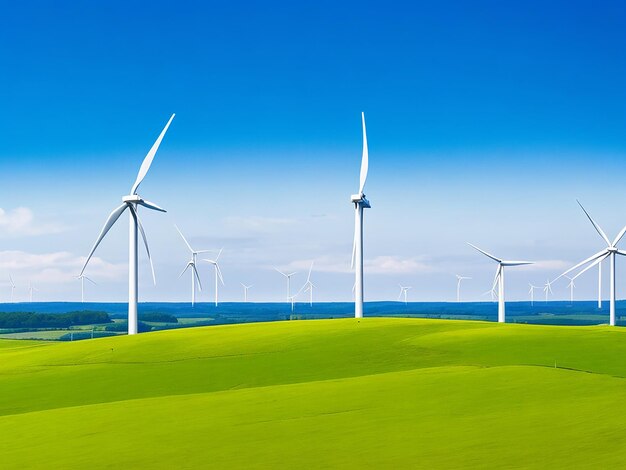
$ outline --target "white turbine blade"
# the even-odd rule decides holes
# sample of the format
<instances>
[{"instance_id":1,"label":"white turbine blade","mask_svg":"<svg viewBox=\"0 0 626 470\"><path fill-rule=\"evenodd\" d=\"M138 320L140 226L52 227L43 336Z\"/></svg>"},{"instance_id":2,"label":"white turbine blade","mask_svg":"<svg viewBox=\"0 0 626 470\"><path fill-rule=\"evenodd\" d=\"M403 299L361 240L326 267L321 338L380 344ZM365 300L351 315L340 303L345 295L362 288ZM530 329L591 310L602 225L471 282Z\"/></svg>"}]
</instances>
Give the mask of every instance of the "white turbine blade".
<instances>
[{"instance_id":1,"label":"white turbine blade","mask_svg":"<svg viewBox=\"0 0 626 470\"><path fill-rule=\"evenodd\" d=\"M615 239L612 245L612 246L616 246L618 242L619 242L626 232L626 226L624 226Z\"/></svg>"},{"instance_id":2,"label":"white turbine blade","mask_svg":"<svg viewBox=\"0 0 626 470\"><path fill-rule=\"evenodd\" d=\"M194 251L176 224L175 223L175 227L178 232L191 252L194 253ZM198 253L200 252L195 252Z\"/></svg>"},{"instance_id":3,"label":"white turbine blade","mask_svg":"<svg viewBox=\"0 0 626 470\"><path fill-rule=\"evenodd\" d=\"M279 268L274 267L275 270L282 275L286 277L287 277L287 274L286 274L278 269Z\"/></svg>"},{"instance_id":4,"label":"white turbine blade","mask_svg":"<svg viewBox=\"0 0 626 470\"><path fill-rule=\"evenodd\" d=\"M297 272L293 272L288 274L287 273L287 277L290 277L296 274L297 274Z\"/></svg>"},{"instance_id":5,"label":"white turbine blade","mask_svg":"<svg viewBox=\"0 0 626 470\"><path fill-rule=\"evenodd\" d=\"M359 225L358 224L358 206L355 210L355 224L353 242L352 252L351 265L351 269L354 269L355 259L356 259L357 241Z\"/></svg>"},{"instance_id":6,"label":"white turbine blade","mask_svg":"<svg viewBox=\"0 0 626 470\"><path fill-rule=\"evenodd\" d=\"M196 268L195 264L192 264L192 268L193 274L194 275L200 291L202 291L202 287L199 275Z\"/></svg>"},{"instance_id":7,"label":"white turbine blade","mask_svg":"<svg viewBox=\"0 0 626 470\"><path fill-rule=\"evenodd\" d=\"M224 284L224 282L219 264L215 263L215 265L216 271L220 280L223 286Z\"/></svg>"},{"instance_id":8,"label":"white turbine blade","mask_svg":"<svg viewBox=\"0 0 626 470\"><path fill-rule=\"evenodd\" d=\"M368 149L366 131L366 126L365 121L364 114L362 111L362 118L363 140L363 149L361 166L360 177L360 181L359 194L363 194L364 187L366 182L368 171Z\"/></svg>"},{"instance_id":9,"label":"white turbine blade","mask_svg":"<svg viewBox=\"0 0 626 470\"><path fill-rule=\"evenodd\" d=\"M215 259L216 263L217 262L223 250L223 248L221 248L218 253L217 257Z\"/></svg>"},{"instance_id":10,"label":"white turbine blade","mask_svg":"<svg viewBox=\"0 0 626 470\"><path fill-rule=\"evenodd\" d=\"M189 262L181 273L180 273L178 277L182 277L187 270L192 264L193 263Z\"/></svg>"},{"instance_id":11,"label":"white turbine blade","mask_svg":"<svg viewBox=\"0 0 626 470\"><path fill-rule=\"evenodd\" d=\"M136 203L150 209L155 210L162 212L167 212L166 210L149 201L143 200L141 200Z\"/></svg>"},{"instance_id":12,"label":"white turbine blade","mask_svg":"<svg viewBox=\"0 0 626 470\"><path fill-rule=\"evenodd\" d=\"M576 269L584 265L589 262L593 261L603 256L608 254L608 251L606 249L599 252L597 253L584 260L567 270L556 278L555 278L553 282L566 275Z\"/></svg>"},{"instance_id":13,"label":"white turbine blade","mask_svg":"<svg viewBox=\"0 0 626 470\"><path fill-rule=\"evenodd\" d=\"M307 282L311 281L310 280L312 270L314 262L315 261L312 261L308 274L307 278Z\"/></svg>"},{"instance_id":14,"label":"white turbine blade","mask_svg":"<svg viewBox=\"0 0 626 470\"><path fill-rule=\"evenodd\" d=\"M497 258L474 245L468 242L467 244L483 254L497 262L501 264L502 260Z\"/></svg>"},{"instance_id":15,"label":"white turbine blade","mask_svg":"<svg viewBox=\"0 0 626 470\"><path fill-rule=\"evenodd\" d=\"M128 206L130 207L142 237L147 254L149 261L151 269L153 280L154 285L156 285L156 280L154 268L150 252L146 235L142 225L140 221L138 213L136 209L131 205Z\"/></svg>"},{"instance_id":16,"label":"white turbine blade","mask_svg":"<svg viewBox=\"0 0 626 470\"><path fill-rule=\"evenodd\" d=\"M87 265L96 249L104 237L119 218L126 208L130 206L125 203L120 206L111 212L100 233L95 243L88 256L80 273L82 275Z\"/></svg>"},{"instance_id":17,"label":"white turbine blade","mask_svg":"<svg viewBox=\"0 0 626 470\"><path fill-rule=\"evenodd\" d=\"M502 261L501 265L502 264L504 266L514 266L527 265L534 264L534 262L524 261Z\"/></svg>"},{"instance_id":18,"label":"white turbine blade","mask_svg":"<svg viewBox=\"0 0 626 470\"><path fill-rule=\"evenodd\" d=\"M197 254L201 254L213 252L216 250L199 250L194 252Z\"/></svg>"},{"instance_id":19,"label":"white turbine blade","mask_svg":"<svg viewBox=\"0 0 626 470\"><path fill-rule=\"evenodd\" d=\"M608 252L605 256L599 258L592 263L590 264L582 270L572 278L572 281L577 278L585 272L600 263L609 256Z\"/></svg>"},{"instance_id":20,"label":"white turbine blade","mask_svg":"<svg viewBox=\"0 0 626 470\"><path fill-rule=\"evenodd\" d=\"M502 270L502 266L499 264L495 275L493 284L491 290L493 291L495 288L499 278Z\"/></svg>"},{"instance_id":21,"label":"white turbine blade","mask_svg":"<svg viewBox=\"0 0 626 470\"><path fill-rule=\"evenodd\" d=\"M608 238L605 233L602 229L592 218L586 210L578 200L577 201L577 202L588 218L596 230L602 238L606 241L607 245L611 246L611 244Z\"/></svg>"},{"instance_id":22,"label":"white turbine blade","mask_svg":"<svg viewBox=\"0 0 626 470\"><path fill-rule=\"evenodd\" d=\"M15 288L15 285L11 275L9 275L10 282L13 288L14 286Z\"/></svg>"},{"instance_id":23,"label":"white turbine blade","mask_svg":"<svg viewBox=\"0 0 626 470\"><path fill-rule=\"evenodd\" d=\"M173 113L166 125L148 153L144 159L141 166L136 180L131 190L131 194L135 194L139 186L145 177L151 165L155 155L160 145L162 140L172 121L175 116Z\"/></svg>"},{"instance_id":24,"label":"white turbine blade","mask_svg":"<svg viewBox=\"0 0 626 470\"><path fill-rule=\"evenodd\" d=\"M616 253L623 256L626 256L626 251L621 250L617 250Z\"/></svg>"},{"instance_id":25,"label":"white turbine blade","mask_svg":"<svg viewBox=\"0 0 626 470\"><path fill-rule=\"evenodd\" d=\"M88 277L86 276L81 276L83 277L90 282L95 285L97 285L97 283Z\"/></svg>"}]
</instances>

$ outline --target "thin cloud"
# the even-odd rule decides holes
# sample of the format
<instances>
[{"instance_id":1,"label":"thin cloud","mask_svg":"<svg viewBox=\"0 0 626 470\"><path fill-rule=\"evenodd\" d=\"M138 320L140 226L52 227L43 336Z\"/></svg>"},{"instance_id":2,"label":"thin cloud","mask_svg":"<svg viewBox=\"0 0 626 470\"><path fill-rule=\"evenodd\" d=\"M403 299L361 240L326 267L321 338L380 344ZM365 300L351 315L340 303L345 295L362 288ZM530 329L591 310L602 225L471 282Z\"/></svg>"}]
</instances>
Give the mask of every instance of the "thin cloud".
<instances>
[{"instance_id":1,"label":"thin cloud","mask_svg":"<svg viewBox=\"0 0 626 470\"><path fill-rule=\"evenodd\" d=\"M414 274L427 273L435 271L433 267L419 258L404 258L396 256L379 256L375 258L364 260L364 268L368 274ZM318 272L337 273L348 273L352 272L349 259L343 260L335 257L325 256L326 257L315 258L313 270ZM307 260L298 260L288 264L278 267L282 270L288 270L302 272L308 270L313 259Z\"/></svg>"},{"instance_id":2,"label":"thin cloud","mask_svg":"<svg viewBox=\"0 0 626 470\"><path fill-rule=\"evenodd\" d=\"M48 223L36 221L33 213L31 209L24 207L18 207L9 211L0 207L0 235L5 236L32 236L52 234L62 232L68 229L64 225L57 223Z\"/></svg>"}]
</instances>

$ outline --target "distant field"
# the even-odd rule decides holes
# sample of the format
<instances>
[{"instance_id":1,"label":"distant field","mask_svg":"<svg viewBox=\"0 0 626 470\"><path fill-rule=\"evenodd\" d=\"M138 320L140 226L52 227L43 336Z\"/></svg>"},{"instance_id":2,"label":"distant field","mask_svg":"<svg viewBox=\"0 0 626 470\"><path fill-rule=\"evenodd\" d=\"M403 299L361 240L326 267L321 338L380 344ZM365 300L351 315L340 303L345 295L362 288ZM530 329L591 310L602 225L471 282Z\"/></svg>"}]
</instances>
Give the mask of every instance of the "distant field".
<instances>
[{"instance_id":1,"label":"distant field","mask_svg":"<svg viewBox=\"0 0 626 470\"><path fill-rule=\"evenodd\" d=\"M367 318L360 321L352 319L247 324L174 330L69 343L0 340L0 459L2 468L497 468L622 468L626 457L626 332L623 328L537 326L465 321Z\"/></svg>"}]
</instances>

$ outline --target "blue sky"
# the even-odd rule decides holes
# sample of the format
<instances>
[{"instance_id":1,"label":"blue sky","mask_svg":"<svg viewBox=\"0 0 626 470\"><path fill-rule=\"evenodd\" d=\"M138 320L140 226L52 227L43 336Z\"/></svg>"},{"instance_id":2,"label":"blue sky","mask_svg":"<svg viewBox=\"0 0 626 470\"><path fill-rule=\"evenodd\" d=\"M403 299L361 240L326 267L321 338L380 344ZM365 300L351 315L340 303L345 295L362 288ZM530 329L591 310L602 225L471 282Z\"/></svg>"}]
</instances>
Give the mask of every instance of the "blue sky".
<instances>
[{"instance_id":1,"label":"blue sky","mask_svg":"<svg viewBox=\"0 0 626 470\"><path fill-rule=\"evenodd\" d=\"M622 2L443 2L317 3L307 6L292 2L109 2L102 6L76 2L16 2L3 8L0 90L0 176L0 280L11 272L24 292L29 278L39 285L41 300L74 299L78 293L74 275L106 217L132 185L142 159L172 111L177 114L140 193L169 209L168 215L144 214L159 279L158 290L149 285L146 264L142 261L142 300L187 300L189 283L176 278L186 261L185 248L172 226L175 221L199 248L224 248L225 301L241 298L240 282L255 284L251 299L280 300L284 286L272 265L301 270L315 258L320 300L349 300L352 279L348 269L352 235L352 212L348 196L357 190L360 150L360 111L366 111L371 162L366 192L374 207L366 215L367 299L396 298L399 282L413 286L413 300L448 300L454 296L454 273L470 275L466 297L476 299L489 288L495 267L465 246L467 240L504 257L533 259L541 262L507 276L509 298L525 298L528 282L540 283L603 246L574 201L578 196L609 233L617 232L626 221L622 180L626 166L626 8ZM126 226L124 221L103 244L91 274L100 284L90 295L101 300L126 300ZM593 275L578 282L580 297L593 296ZM208 265L202 273L205 286L210 283ZM209 300L213 291L205 289L200 299ZM0 302L9 292L0 284ZM564 286L557 287L557 296L566 296Z\"/></svg>"}]
</instances>

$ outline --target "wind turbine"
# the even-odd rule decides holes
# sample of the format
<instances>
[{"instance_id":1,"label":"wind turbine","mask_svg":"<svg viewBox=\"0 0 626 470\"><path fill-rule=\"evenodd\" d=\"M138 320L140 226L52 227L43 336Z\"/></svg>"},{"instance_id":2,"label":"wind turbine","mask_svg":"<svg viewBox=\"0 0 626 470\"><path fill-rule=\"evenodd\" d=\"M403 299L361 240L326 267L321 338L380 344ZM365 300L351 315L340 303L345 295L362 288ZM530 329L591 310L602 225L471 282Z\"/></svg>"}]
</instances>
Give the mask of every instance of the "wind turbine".
<instances>
[{"instance_id":1,"label":"wind turbine","mask_svg":"<svg viewBox=\"0 0 626 470\"><path fill-rule=\"evenodd\" d=\"M469 277L466 277L458 275L456 275L457 281L457 302L460 302L460 292L461 282L464 280L469 280L473 278Z\"/></svg>"},{"instance_id":2,"label":"wind turbine","mask_svg":"<svg viewBox=\"0 0 626 470\"><path fill-rule=\"evenodd\" d=\"M86 280L90 282L95 285L97 285L94 281L85 275L84 274L80 274L82 275L77 276L77 279L80 279L81 283L81 303L84 303L84 281Z\"/></svg>"},{"instance_id":3,"label":"wind turbine","mask_svg":"<svg viewBox=\"0 0 626 470\"><path fill-rule=\"evenodd\" d=\"M481 294L481 297L488 295L492 296L491 297L491 301L494 302L497 300L497 295L494 288L491 289Z\"/></svg>"},{"instance_id":4,"label":"wind turbine","mask_svg":"<svg viewBox=\"0 0 626 470\"><path fill-rule=\"evenodd\" d=\"M615 326L615 300L616 296L615 287L615 254L626 256L626 252L618 249L616 246L626 232L626 226L623 227L612 242L608 238L602 229L591 217L579 201L577 201L580 206L600 236L608 247L577 264L560 275L555 280L566 275L576 269L588 263L590 264L572 278L575 279L592 267L599 264L605 259L609 258L610 262L610 281L609 285L610 301L610 325Z\"/></svg>"},{"instance_id":5,"label":"wind turbine","mask_svg":"<svg viewBox=\"0 0 626 470\"><path fill-rule=\"evenodd\" d=\"M11 293L10 300L12 304L14 300L14 291L16 288L16 287L11 275L9 275L9 278L11 286Z\"/></svg>"},{"instance_id":6,"label":"wind turbine","mask_svg":"<svg viewBox=\"0 0 626 470\"><path fill-rule=\"evenodd\" d=\"M309 301L311 308L313 304L313 290L316 286L310 281L312 269L314 262L313 260L312 262L308 273L307 280L303 286L304 292L309 292Z\"/></svg>"},{"instance_id":7,"label":"wind turbine","mask_svg":"<svg viewBox=\"0 0 626 470\"><path fill-rule=\"evenodd\" d=\"M291 277L298 273L297 272L287 273L285 273L274 267L275 270L282 275L287 278L287 297L288 301L292 296L291 295L290 285L291 281Z\"/></svg>"},{"instance_id":8,"label":"wind turbine","mask_svg":"<svg viewBox=\"0 0 626 470\"><path fill-rule=\"evenodd\" d=\"M248 286L242 283L241 284L244 289L244 302L247 303L248 301L248 291L253 285Z\"/></svg>"},{"instance_id":9,"label":"wind turbine","mask_svg":"<svg viewBox=\"0 0 626 470\"><path fill-rule=\"evenodd\" d=\"M355 209L355 226L351 267L355 269L355 318L363 318L363 313L364 292L363 281L363 210L366 208L371 208L370 202L366 199L363 191L367 177L368 171L368 151L365 120L363 112L362 115L363 148L361 164L359 193L351 196L351 201L354 205Z\"/></svg>"},{"instance_id":10,"label":"wind turbine","mask_svg":"<svg viewBox=\"0 0 626 470\"><path fill-rule=\"evenodd\" d=\"M224 286L224 283L220 267L219 266L218 260L222 252L223 248L221 248L218 253L218 254L214 260L204 259L204 261L208 262L214 266L215 276L215 306L218 307L218 278Z\"/></svg>"},{"instance_id":11,"label":"wind turbine","mask_svg":"<svg viewBox=\"0 0 626 470\"><path fill-rule=\"evenodd\" d=\"M547 281L544 285L543 290L545 294L545 301L547 304L548 300L548 294L553 294L553 292L551 287L551 283L548 279Z\"/></svg>"},{"instance_id":12,"label":"wind turbine","mask_svg":"<svg viewBox=\"0 0 626 470\"><path fill-rule=\"evenodd\" d=\"M469 243L467 244L472 247L489 258L497 262L498 266L494 280L492 291L498 284L498 322L505 323L505 309L504 286L504 268L507 267L525 265L533 264L532 262L524 261L507 261L497 258L494 256Z\"/></svg>"},{"instance_id":13,"label":"wind turbine","mask_svg":"<svg viewBox=\"0 0 626 470\"><path fill-rule=\"evenodd\" d=\"M570 281L567 286L570 290L570 303L573 304L574 298L574 290L575 286L574 279L568 276L566 276Z\"/></svg>"},{"instance_id":14,"label":"wind turbine","mask_svg":"<svg viewBox=\"0 0 626 470\"><path fill-rule=\"evenodd\" d=\"M156 286L154 271L146 236L138 215L138 206L162 212L167 212L153 203L142 199L137 193L138 188L147 174L161 142L175 115L173 113L169 120L144 159L129 195L122 198L123 203L111 212L86 260L80 275L83 274L91 258L99 244L124 211L129 208L129 291L128 314L128 335L137 334L138 272L138 231L140 232L144 243L151 268L153 281Z\"/></svg>"},{"instance_id":15,"label":"wind turbine","mask_svg":"<svg viewBox=\"0 0 626 470\"><path fill-rule=\"evenodd\" d=\"M404 302L406 306L407 304L407 291L413 287L399 285L400 289L400 293L398 297L398 300L399 302L403 295L404 297Z\"/></svg>"},{"instance_id":16,"label":"wind turbine","mask_svg":"<svg viewBox=\"0 0 626 470\"><path fill-rule=\"evenodd\" d=\"M529 293L531 297L531 306L535 305L534 304L534 289L540 289L540 287L538 286L534 286L534 285L529 283L530 289L529 288Z\"/></svg>"},{"instance_id":17,"label":"wind turbine","mask_svg":"<svg viewBox=\"0 0 626 470\"><path fill-rule=\"evenodd\" d=\"M187 269L191 268L191 306L194 307L195 301L195 295L196 282L200 292L202 289L200 279L196 264L197 262L197 255L203 253L207 253L211 250L194 250L184 236L176 224L175 226L176 229L185 243L189 249L191 253L191 258L184 269L179 276L179 279L187 270Z\"/></svg>"},{"instance_id":18,"label":"wind turbine","mask_svg":"<svg viewBox=\"0 0 626 470\"><path fill-rule=\"evenodd\" d=\"M29 282L28 286L29 296L29 302L32 303L33 301L33 291L34 291L38 292L39 290L33 286L32 285L30 281Z\"/></svg>"}]
</instances>

